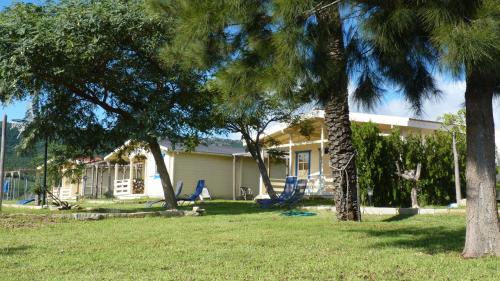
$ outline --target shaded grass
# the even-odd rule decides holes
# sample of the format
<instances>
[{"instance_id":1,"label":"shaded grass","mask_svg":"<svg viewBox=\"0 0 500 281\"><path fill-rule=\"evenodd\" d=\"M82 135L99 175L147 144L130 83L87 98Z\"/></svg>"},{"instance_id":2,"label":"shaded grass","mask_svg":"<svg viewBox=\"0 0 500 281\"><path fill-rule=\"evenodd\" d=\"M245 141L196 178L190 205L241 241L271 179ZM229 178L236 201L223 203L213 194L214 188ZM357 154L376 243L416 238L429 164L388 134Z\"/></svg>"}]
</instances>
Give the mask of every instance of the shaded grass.
<instances>
[{"instance_id":1,"label":"shaded grass","mask_svg":"<svg viewBox=\"0 0 500 281\"><path fill-rule=\"evenodd\" d=\"M315 217L284 217L279 214L284 210L260 210L251 202L216 201L201 204L207 211L207 216L201 217L167 218L156 217L139 219L111 219L87 222L71 221L60 221L56 223L44 223L35 228L0 228L0 280L496 280L500 273L500 258L488 258L467 261L459 257L463 244L465 217L460 215L432 216L418 215L395 220L388 216L364 216L362 223L351 222L341 223L336 222L332 213L320 212ZM134 209L143 204L129 204L124 209ZM20 217L15 219L29 221L31 217Z\"/></svg>"}]
</instances>

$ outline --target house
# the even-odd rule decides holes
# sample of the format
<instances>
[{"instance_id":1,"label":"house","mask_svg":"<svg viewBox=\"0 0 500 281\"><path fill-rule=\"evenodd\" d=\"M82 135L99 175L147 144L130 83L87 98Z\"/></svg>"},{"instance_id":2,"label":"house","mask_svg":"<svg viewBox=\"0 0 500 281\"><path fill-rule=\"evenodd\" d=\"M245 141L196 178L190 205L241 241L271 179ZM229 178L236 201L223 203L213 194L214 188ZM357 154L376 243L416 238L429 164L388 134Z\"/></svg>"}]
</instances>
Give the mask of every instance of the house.
<instances>
[{"instance_id":1,"label":"house","mask_svg":"<svg viewBox=\"0 0 500 281\"><path fill-rule=\"evenodd\" d=\"M313 128L312 134L306 137L299 133L297 127L280 124L269 129L266 133L264 140L272 140L273 145L266 148L268 150L273 149L280 150L287 155L286 160L286 167L287 175L297 176L299 178L307 178L310 180L306 194L310 195L327 196L333 196L332 174L329 167L327 134L324 122L324 111L320 110L316 110L302 118L310 121ZM433 133L438 130L443 130L443 125L439 122L423 120L412 118L370 114L358 113L350 113L350 119L352 123L362 123L371 122L376 124L382 134L390 134L393 129L398 128L403 137L413 134L428 135ZM271 178L273 185L279 187L284 185L283 178ZM268 197L264 189L260 189L258 197L263 198Z\"/></svg>"},{"instance_id":2,"label":"house","mask_svg":"<svg viewBox=\"0 0 500 281\"><path fill-rule=\"evenodd\" d=\"M192 151L188 152L181 146L175 146L167 140L163 140L160 144L164 160L174 187L179 180L183 182L183 194L192 194L199 179L204 179L212 198L233 199L239 198L240 187L249 187L255 195L259 193L259 188L262 184L259 180L259 172L256 164L244 148L217 144L200 144ZM62 199L74 199L78 196L92 197L96 198L108 194L121 199L147 197L162 198L163 192L160 179L153 156L150 152L139 146L135 146L128 142L106 156L102 161L87 163L81 182L72 182L68 179L64 179L62 186L58 188ZM268 170L272 177L283 178L286 172L284 162L267 158Z\"/></svg>"}]
</instances>

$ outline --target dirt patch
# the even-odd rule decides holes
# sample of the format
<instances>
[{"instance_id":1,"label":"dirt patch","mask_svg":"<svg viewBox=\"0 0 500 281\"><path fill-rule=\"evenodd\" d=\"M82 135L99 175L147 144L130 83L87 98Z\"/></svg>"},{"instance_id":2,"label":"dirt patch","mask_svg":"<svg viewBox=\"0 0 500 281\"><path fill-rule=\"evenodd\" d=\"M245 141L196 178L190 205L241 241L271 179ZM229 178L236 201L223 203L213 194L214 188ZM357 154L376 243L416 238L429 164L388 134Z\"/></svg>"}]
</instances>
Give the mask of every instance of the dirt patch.
<instances>
[{"instance_id":1,"label":"dirt patch","mask_svg":"<svg viewBox=\"0 0 500 281\"><path fill-rule=\"evenodd\" d=\"M31 228L39 228L48 225L59 223L63 220L55 218L49 216L39 215L28 215L18 214L14 215L0 215L0 228L14 229Z\"/></svg>"}]
</instances>

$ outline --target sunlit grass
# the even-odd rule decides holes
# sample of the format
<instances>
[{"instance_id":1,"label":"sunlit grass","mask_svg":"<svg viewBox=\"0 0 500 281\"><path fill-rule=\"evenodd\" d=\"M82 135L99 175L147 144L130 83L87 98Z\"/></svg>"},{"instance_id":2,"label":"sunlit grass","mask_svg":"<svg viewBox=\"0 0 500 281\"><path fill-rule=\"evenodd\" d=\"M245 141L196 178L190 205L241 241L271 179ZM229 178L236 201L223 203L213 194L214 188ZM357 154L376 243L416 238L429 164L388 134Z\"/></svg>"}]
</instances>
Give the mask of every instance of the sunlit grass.
<instances>
[{"instance_id":1,"label":"sunlit grass","mask_svg":"<svg viewBox=\"0 0 500 281\"><path fill-rule=\"evenodd\" d=\"M336 222L332 213L320 212L315 217L285 217L280 215L283 210L262 210L250 202L214 201L200 205L208 211L204 217L119 219L83 222L77 221L55 221L50 219L26 216L0 216L0 280L7 280L449 280L497 280L500 273L500 258L465 260L459 256L464 242L465 217L460 215L426 216L364 216L362 223L351 222L343 223ZM144 204L122 204L120 208L131 210L144 208ZM104 206L91 204L95 207L118 207L114 203Z\"/></svg>"}]
</instances>

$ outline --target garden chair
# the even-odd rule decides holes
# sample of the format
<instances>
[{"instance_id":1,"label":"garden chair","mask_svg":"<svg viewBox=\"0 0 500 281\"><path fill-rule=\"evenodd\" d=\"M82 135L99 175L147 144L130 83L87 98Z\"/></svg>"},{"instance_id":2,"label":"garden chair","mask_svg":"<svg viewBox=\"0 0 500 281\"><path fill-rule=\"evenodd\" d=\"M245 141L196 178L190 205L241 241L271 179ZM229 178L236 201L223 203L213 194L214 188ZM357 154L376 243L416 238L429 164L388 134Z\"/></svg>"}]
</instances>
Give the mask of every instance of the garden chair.
<instances>
[{"instance_id":1,"label":"garden chair","mask_svg":"<svg viewBox=\"0 0 500 281\"><path fill-rule=\"evenodd\" d=\"M296 206L300 200L302 200L305 194L305 191L307 188L308 179L301 179L297 181L296 189L295 187L294 192L288 199L287 199L282 202L277 203L278 206L286 206L291 209L292 208Z\"/></svg>"},{"instance_id":2,"label":"garden chair","mask_svg":"<svg viewBox=\"0 0 500 281\"><path fill-rule=\"evenodd\" d=\"M183 185L183 181L179 180L176 185L175 196L177 198L179 197L182 191ZM145 204L147 208L150 208L155 204L163 202L163 206L165 204L165 200L164 199L160 199L160 200L153 201L149 201Z\"/></svg>"},{"instance_id":3,"label":"garden chair","mask_svg":"<svg viewBox=\"0 0 500 281\"><path fill-rule=\"evenodd\" d=\"M17 204L22 205L26 205L30 203L35 201L35 199L33 198L29 198L31 199L27 199L19 200L17 203Z\"/></svg>"},{"instance_id":4,"label":"garden chair","mask_svg":"<svg viewBox=\"0 0 500 281\"><path fill-rule=\"evenodd\" d=\"M253 197L253 192L251 188L242 186L241 188L240 186L240 198L243 200L252 199Z\"/></svg>"},{"instance_id":5,"label":"garden chair","mask_svg":"<svg viewBox=\"0 0 500 281\"><path fill-rule=\"evenodd\" d=\"M205 184L205 180L199 180L195 189L194 193L187 197L181 197L177 198L178 203L180 201L181 201L181 205L187 202L195 202L198 197L202 194L203 190L206 186Z\"/></svg>"},{"instance_id":6,"label":"garden chair","mask_svg":"<svg viewBox=\"0 0 500 281\"><path fill-rule=\"evenodd\" d=\"M277 199L260 199L256 201L262 209L263 208L268 208L276 204L283 202L288 199L293 195L297 182L297 177L290 176L286 178L285 182L285 186L283 191Z\"/></svg>"},{"instance_id":7,"label":"garden chair","mask_svg":"<svg viewBox=\"0 0 500 281\"><path fill-rule=\"evenodd\" d=\"M183 181L181 180L179 180L176 185L175 196L177 198L179 197L182 191L183 185Z\"/></svg>"}]
</instances>

